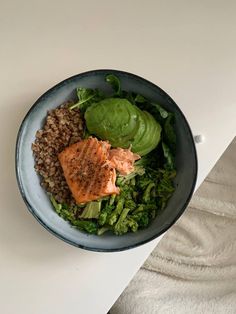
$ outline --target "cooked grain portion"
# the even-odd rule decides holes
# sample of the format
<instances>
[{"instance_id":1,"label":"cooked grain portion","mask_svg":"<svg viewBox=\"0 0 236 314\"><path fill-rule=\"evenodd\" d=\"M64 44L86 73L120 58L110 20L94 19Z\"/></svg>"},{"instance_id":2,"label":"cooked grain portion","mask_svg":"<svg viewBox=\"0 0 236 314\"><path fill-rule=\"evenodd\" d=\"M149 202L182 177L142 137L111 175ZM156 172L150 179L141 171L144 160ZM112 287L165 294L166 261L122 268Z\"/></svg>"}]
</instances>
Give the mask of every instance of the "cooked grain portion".
<instances>
[{"instance_id":1,"label":"cooked grain portion","mask_svg":"<svg viewBox=\"0 0 236 314\"><path fill-rule=\"evenodd\" d=\"M84 124L78 109L70 110L68 108L71 103L67 103L55 109L48 112L45 124L41 130L37 131L35 142L32 144L32 148L35 159L35 169L41 177L41 185L47 192L52 193L56 200L61 203L74 204L75 202L64 177L62 169L58 159L58 155L64 148L81 140L83 133L83 126Z\"/></svg>"}]
</instances>

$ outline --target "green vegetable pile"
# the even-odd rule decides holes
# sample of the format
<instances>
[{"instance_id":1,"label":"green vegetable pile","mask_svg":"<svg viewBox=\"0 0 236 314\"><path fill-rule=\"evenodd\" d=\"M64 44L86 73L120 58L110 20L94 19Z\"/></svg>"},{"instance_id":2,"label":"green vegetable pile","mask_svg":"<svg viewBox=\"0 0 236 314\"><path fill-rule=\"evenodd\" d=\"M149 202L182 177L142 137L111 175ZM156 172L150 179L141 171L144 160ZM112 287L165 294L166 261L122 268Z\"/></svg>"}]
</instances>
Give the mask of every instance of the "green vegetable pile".
<instances>
[{"instance_id":1,"label":"green vegetable pile","mask_svg":"<svg viewBox=\"0 0 236 314\"><path fill-rule=\"evenodd\" d=\"M79 108L85 117L86 125L84 136L93 135L103 140L108 140L113 147L131 148L133 152L138 153L142 158L134 163L134 171L126 176L117 175L116 185L120 188L120 194L101 198L100 200L70 207L66 204L58 204L51 195L51 201L57 213L64 219L68 221L75 227L88 233L101 235L109 230L118 236L130 232L135 232L139 229L146 228L151 222L166 205L174 190L173 180L176 175L174 158L176 146L176 137L174 129L175 118L173 113L167 111L157 103L150 101L143 96L132 92L122 91L119 79L111 74L106 76L106 82L112 85L113 90L112 95L107 96L97 89L77 88L78 102L72 105L69 109Z\"/></svg>"}]
</instances>

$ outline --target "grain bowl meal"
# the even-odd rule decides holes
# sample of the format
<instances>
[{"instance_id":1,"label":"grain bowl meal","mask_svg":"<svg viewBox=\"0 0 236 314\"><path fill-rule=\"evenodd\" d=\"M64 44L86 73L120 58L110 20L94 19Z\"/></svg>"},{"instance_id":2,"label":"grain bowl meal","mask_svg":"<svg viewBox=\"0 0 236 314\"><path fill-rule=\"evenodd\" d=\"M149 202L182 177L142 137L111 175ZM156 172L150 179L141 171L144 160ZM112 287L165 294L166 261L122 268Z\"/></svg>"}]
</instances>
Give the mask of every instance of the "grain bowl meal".
<instances>
[{"instance_id":1,"label":"grain bowl meal","mask_svg":"<svg viewBox=\"0 0 236 314\"><path fill-rule=\"evenodd\" d=\"M32 148L35 161L35 170L40 176L42 186L48 194L55 211L73 226L85 232L100 235L106 232L111 232L117 235L122 235L128 232L135 232L148 226L158 213L164 210L169 199L175 190L173 181L176 175L175 162L176 137L174 127L175 118L173 113L166 111L163 107L139 94L122 90L119 79L114 74L109 74L103 79L112 86L113 94L105 94L101 90L81 87L76 88L77 100L59 104L57 108L49 111L43 126L36 134Z\"/></svg>"}]
</instances>

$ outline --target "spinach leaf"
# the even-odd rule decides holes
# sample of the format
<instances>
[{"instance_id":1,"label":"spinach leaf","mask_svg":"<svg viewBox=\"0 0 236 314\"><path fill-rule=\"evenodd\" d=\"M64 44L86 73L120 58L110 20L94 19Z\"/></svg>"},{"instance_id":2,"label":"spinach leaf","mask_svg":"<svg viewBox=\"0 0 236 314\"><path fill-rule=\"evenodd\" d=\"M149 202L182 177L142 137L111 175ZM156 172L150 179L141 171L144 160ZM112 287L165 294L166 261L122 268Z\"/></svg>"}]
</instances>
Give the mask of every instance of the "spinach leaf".
<instances>
[{"instance_id":1,"label":"spinach leaf","mask_svg":"<svg viewBox=\"0 0 236 314\"><path fill-rule=\"evenodd\" d=\"M166 119L167 118L169 114L162 106L157 103L155 103L151 102L152 106L156 108L158 111L160 115L163 119Z\"/></svg>"},{"instance_id":2,"label":"spinach leaf","mask_svg":"<svg viewBox=\"0 0 236 314\"><path fill-rule=\"evenodd\" d=\"M169 113L169 114L166 120L165 119L164 128L164 134L165 140L169 146L173 153L175 153L176 147L176 136L174 128L175 117L173 113Z\"/></svg>"},{"instance_id":3,"label":"spinach leaf","mask_svg":"<svg viewBox=\"0 0 236 314\"><path fill-rule=\"evenodd\" d=\"M169 114L168 111L165 110L162 106L157 103L151 102L148 100L143 96L139 94L137 94L135 98L135 102L142 104L142 103L146 103L151 104L151 106L155 108L159 113L161 117L161 118L165 119L167 118Z\"/></svg>"},{"instance_id":4,"label":"spinach leaf","mask_svg":"<svg viewBox=\"0 0 236 314\"><path fill-rule=\"evenodd\" d=\"M169 198L170 198L174 191L175 190L171 176L168 174L171 173L167 170L163 173L163 177L162 178L159 182L157 186L157 200L158 200L157 204L160 210L164 209L166 205ZM172 174L173 176L173 173L175 177L175 172L171 172Z\"/></svg>"},{"instance_id":5,"label":"spinach leaf","mask_svg":"<svg viewBox=\"0 0 236 314\"><path fill-rule=\"evenodd\" d=\"M86 219L97 219L99 216L101 209L101 201L92 201L88 203L87 203L84 209L83 210L82 214L80 214L79 218Z\"/></svg>"},{"instance_id":6,"label":"spinach leaf","mask_svg":"<svg viewBox=\"0 0 236 314\"><path fill-rule=\"evenodd\" d=\"M122 90L120 98L121 97L127 99L128 101L134 105L136 105L134 97L135 97L135 94L131 92L123 91Z\"/></svg>"},{"instance_id":7,"label":"spinach leaf","mask_svg":"<svg viewBox=\"0 0 236 314\"><path fill-rule=\"evenodd\" d=\"M105 78L106 82L109 83L115 92L116 97L117 96L121 96L121 88L120 81L118 77L112 74L108 74Z\"/></svg>"},{"instance_id":8,"label":"spinach leaf","mask_svg":"<svg viewBox=\"0 0 236 314\"><path fill-rule=\"evenodd\" d=\"M171 152L169 147L162 141L162 147L165 159L166 159L166 167L169 169L173 169L175 168L174 163L174 158Z\"/></svg>"},{"instance_id":9,"label":"spinach leaf","mask_svg":"<svg viewBox=\"0 0 236 314\"><path fill-rule=\"evenodd\" d=\"M137 94L135 98L135 102L142 103L147 102L147 99L143 96L139 94Z\"/></svg>"}]
</instances>

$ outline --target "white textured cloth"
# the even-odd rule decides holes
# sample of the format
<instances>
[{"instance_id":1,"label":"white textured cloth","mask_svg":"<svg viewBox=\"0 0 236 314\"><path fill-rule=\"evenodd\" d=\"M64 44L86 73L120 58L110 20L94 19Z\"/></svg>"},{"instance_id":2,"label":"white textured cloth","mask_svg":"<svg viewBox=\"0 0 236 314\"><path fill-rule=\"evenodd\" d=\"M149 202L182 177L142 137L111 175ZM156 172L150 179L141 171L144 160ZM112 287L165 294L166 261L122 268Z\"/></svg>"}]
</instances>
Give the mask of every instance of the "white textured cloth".
<instances>
[{"instance_id":1,"label":"white textured cloth","mask_svg":"<svg viewBox=\"0 0 236 314\"><path fill-rule=\"evenodd\" d=\"M187 210L175 225L168 231L137 274L115 304L111 310L111 314L183 314L187 313L220 314L236 314L236 138L231 144L194 196Z\"/></svg>"}]
</instances>

